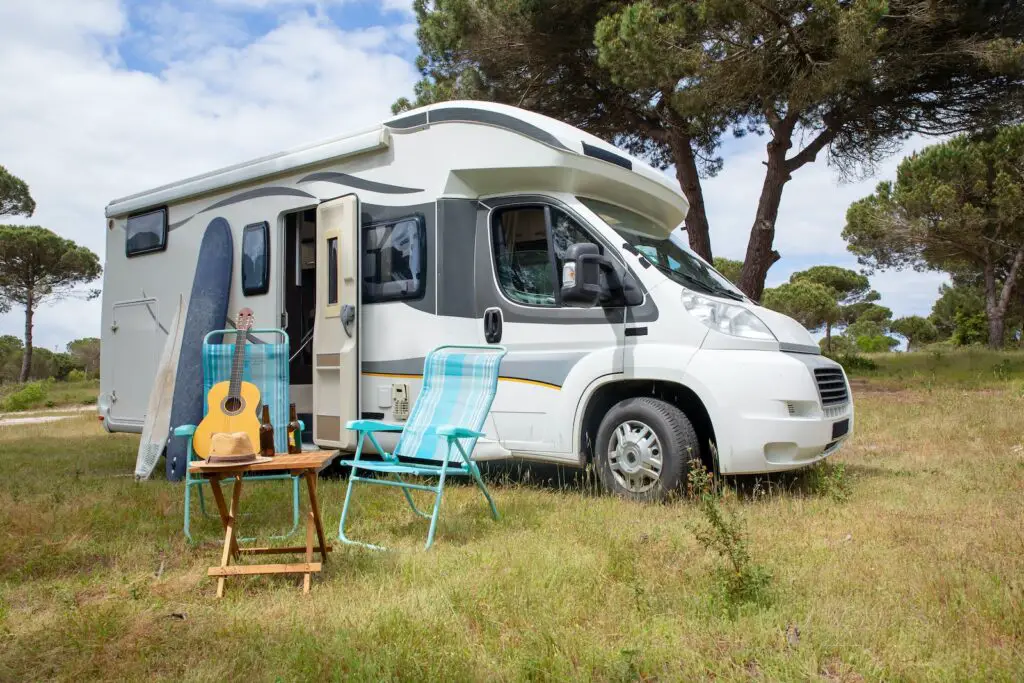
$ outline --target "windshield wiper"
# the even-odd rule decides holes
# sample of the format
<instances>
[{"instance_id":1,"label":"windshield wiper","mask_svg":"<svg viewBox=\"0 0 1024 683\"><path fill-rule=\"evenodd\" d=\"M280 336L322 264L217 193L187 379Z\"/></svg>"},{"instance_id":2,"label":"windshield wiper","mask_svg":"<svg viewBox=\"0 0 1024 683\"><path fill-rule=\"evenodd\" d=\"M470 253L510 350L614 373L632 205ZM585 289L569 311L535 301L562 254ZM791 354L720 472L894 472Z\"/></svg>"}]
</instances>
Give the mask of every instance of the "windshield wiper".
<instances>
[{"instance_id":1,"label":"windshield wiper","mask_svg":"<svg viewBox=\"0 0 1024 683\"><path fill-rule=\"evenodd\" d=\"M681 271L677 271L664 265L651 261L654 266L661 271L671 276L675 276L681 279L686 283L696 287L709 294L720 296L739 301L743 301L743 297L731 291L706 282L701 280Z\"/></svg>"}]
</instances>

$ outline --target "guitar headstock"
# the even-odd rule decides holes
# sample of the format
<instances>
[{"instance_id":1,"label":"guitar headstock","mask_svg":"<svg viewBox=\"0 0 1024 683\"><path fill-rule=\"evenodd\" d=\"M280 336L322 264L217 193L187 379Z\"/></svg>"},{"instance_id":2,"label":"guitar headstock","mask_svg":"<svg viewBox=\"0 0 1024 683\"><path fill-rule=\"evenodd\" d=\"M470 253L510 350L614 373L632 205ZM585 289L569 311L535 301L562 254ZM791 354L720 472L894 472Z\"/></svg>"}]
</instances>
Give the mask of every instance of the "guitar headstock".
<instances>
[{"instance_id":1,"label":"guitar headstock","mask_svg":"<svg viewBox=\"0 0 1024 683\"><path fill-rule=\"evenodd\" d=\"M236 329L239 331L247 331L251 329L253 325L253 313L252 309L245 307L239 311L236 323Z\"/></svg>"}]
</instances>

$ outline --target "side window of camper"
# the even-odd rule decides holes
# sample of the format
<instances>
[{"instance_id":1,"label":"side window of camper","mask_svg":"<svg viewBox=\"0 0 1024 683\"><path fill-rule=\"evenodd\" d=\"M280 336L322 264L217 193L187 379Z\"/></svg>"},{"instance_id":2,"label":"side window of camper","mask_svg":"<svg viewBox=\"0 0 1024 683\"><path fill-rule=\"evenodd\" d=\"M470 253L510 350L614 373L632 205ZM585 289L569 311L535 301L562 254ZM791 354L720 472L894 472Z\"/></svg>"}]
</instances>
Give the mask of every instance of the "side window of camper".
<instances>
[{"instance_id":1,"label":"side window of camper","mask_svg":"<svg viewBox=\"0 0 1024 683\"><path fill-rule=\"evenodd\" d=\"M166 248L168 227L167 222L167 208L161 208L128 217L126 229L126 256L130 257L151 252L161 251Z\"/></svg>"},{"instance_id":2,"label":"side window of camper","mask_svg":"<svg viewBox=\"0 0 1024 683\"><path fill-rule=\"evenodd\" d=\"M580 242L594 242L577 222L561 210L551 207L532 206L506 209L497 214L493 228L493 240L498 280L506 296L513 302L535 306L557 307L562 268L566 251L572 244ZM549 241L548 222L551 226Z\"/></svg>"},{"instance_id":3,"label":"side window of camper","mask_svg":"<svg viewBox=\"0 0 1024 683\"><path fill-rule=\"evenodd\" d=\"M241 262L243 292L246 296L264 294L269 290L269 271L270 267L269 250L269 226L268 222L246 225L243 232Z\"/></svg>"},{"instance_id":4,"label":"side window of camper","mask_svg":"<svg viewBox=\"0 0 1024 683\"><path fill-rule=\"evenodd\" d=\"M376 303L423 298L426 287L426 237L425 224L421 217L411 217L385 223L366 226L363 233L362 295L364 303Z\"/></svg>"}]
</instances>

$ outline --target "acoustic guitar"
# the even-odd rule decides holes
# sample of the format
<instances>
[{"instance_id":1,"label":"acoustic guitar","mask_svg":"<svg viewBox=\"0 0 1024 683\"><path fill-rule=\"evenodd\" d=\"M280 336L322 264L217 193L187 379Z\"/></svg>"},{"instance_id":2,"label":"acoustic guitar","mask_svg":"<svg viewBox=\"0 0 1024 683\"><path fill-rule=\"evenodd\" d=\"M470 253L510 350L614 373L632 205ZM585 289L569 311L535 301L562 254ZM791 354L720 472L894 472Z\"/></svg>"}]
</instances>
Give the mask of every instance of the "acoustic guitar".
<instances>
[{"instance_id":1,"label":"acoustic guitar","mask_svg":"<svg viewBox=\"0 0 1024 683\"><path fill-rule=\"evenodd\" d=\"M193 448L197 456L207 459L213 435L217 433L245 432L250 438L254 451L258 451L260 422L257 413L261 397L259 389L253 384L242 380L244 365L244 356L247 334L253 324L253 311L244 307L238 314L232 370L230 380L217 383L211 387L207 395L208 412L197 427L193 437Z\"/></svg>"}]
</instances>

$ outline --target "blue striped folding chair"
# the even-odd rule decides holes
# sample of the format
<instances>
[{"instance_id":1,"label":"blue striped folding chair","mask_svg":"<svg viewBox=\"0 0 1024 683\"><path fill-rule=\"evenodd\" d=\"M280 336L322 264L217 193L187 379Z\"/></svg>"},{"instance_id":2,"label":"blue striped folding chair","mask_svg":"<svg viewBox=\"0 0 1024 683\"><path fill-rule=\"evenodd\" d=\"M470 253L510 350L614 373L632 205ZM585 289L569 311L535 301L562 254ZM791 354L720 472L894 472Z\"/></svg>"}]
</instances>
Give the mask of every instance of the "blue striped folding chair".
<instances>
[{"instance_id":1,"label":"blue striped folding chair","mask_svg":"<svg viewBox=\"0 0 1024 683\"><path fill-rule=\"evenodd\" d=\"M289 421L289 339L287 333L279 329L258 329L250 331L244 354L243 380L258 386L262 402L270 407L271 423L274 428L275 452L287 452L287 425ZM206 335L203 345L204 404L203 415L209 410L205 398L214 384L230 379L234 354L234 330L215 330ZM187 539L192 542L190 529L192 488L197 488L201 512L208 517L202 488L209 481L202 477L193 477L186 467L184 514L184 532ZM299 478L287 474L251 475L245 477L245 481L292 480L292 526L290 532L273 538L285 538L297 531L299 520ZM189 463L197 459L190 439L196 430L196 425L184 425L174 428L174 436L189 438ZM219 338L221 343L213 343L214 338ZM300 422L300 431L305 426ZM226 343L229 338L233 343Z\"/></svg>"},{"instance_id":2,"label":"blue striped folding chair","mask_svg":"<svg viewBox=\"0 0 1024 683\"><path fill-rule=\"evenodd\" d=\"M360 484L400 487L415 514L430 520L426 549L433 544L446 478L450 476L471 477L486 498L494 519L499 520L498 511L471 456L496 394L500 363L507 351L502 347L442 346L430 352L424 362L423 385L405 426L367 420L347 422L347 429L359 432L355 459L342 463L352 468L339 526L339 541L376 549L382 547L351 540L345 536L345 526L355 485ZM411 497L411 490L431 491L435 496L432 514L421 511ZM379 432L402 432L393 454L381 447L374 435ZM380 462L360 459L366 438L383 458ZM436 485L406 483L402 475L439 478ZM362 471L385 475L379 479L360 476Z\"/></svg>"}]
</instances>

